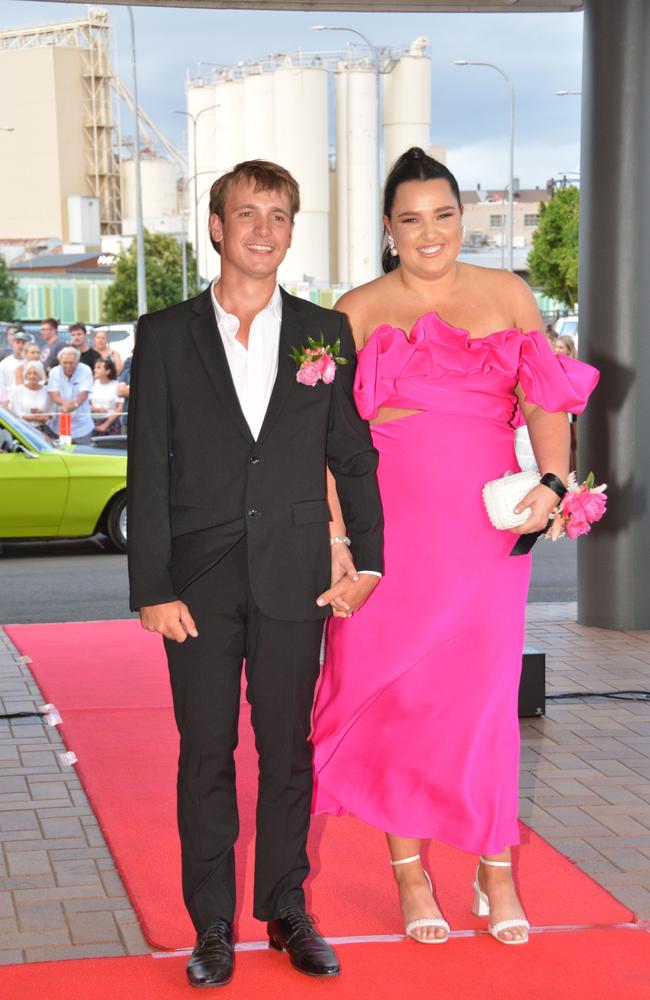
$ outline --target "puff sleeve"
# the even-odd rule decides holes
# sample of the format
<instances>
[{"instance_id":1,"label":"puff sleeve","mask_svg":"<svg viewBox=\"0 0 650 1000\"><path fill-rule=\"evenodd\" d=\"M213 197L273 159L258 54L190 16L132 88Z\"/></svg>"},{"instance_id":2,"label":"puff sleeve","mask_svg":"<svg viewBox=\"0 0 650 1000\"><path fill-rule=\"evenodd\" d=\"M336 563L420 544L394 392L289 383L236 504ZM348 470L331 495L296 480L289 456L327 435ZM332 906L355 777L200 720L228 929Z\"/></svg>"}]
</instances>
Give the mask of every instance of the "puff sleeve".
<instances>
[{"instance_id":1,"label":"puff sleeve","mask_svg":"<svg viewBox=\"0 0 650 1000\"><path fill-rule=\"evenodd\" d=\"M562 411L577 414L582 413L599 379L599 371L590 365L567 356L554 354L544 335L539 331L533 331L522 338L518 375L519 382L527 402L537 405L550 412ZM514 426L521 426L524 418L518 413Z\"/></svg>"}]
</instances>

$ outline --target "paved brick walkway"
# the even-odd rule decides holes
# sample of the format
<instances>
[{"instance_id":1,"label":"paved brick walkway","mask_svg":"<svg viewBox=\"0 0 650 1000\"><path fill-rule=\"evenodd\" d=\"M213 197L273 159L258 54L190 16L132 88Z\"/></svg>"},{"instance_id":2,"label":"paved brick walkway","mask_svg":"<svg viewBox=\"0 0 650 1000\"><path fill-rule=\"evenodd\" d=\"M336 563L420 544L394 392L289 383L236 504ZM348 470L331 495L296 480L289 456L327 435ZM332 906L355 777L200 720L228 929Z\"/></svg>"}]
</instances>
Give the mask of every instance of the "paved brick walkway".
<instances>
[{"instance_id":1,"label":"paved brick walkway","mask_svg":"<svg viewBox=\"0 0 650 1000\"><path fill-rule=\"evenodd\" d=\"M138 921L74 768L62 763L56 755L66 750L56 728L48 728L40 720L27 719L11 721L0 720L0 964L76 958L142 954L151 951L141 933ZM19 662L18 653L0 628L0 713L30 711L44 702L27 667Z\"/></svg>"},{"instance_id":2,"label":"paved brick walkway","mask_svg":"<svg viewBox=\"0 0 650 1000\"><path fill-rule=\"evenodd\" d=\"M520 817L642 918L650 919L650 704L602 699L548 702L546 717L522 722ZM576 623L576 604L528 605L526 642L547 653L547 692L638 690L650 690L650 631L624 632L582 627Z\"/></svg>"},{"instance_id":3,"label":"paved brick walkway","mask_svg":"<svg viewBox=\"0 0 650 1000\"><path fill-rule=\"evenodd\" d=\"M74 769L62 763L56 754L64 750L57 730L30 719L0 724L0 964L73 958L146 953L149 948ZM644 918L650 917L650 704L594 699L547 703L547 717L522 721L521 816L528 824ZM575 604L535 604L528 607L527 644L547 652L547 692L630 689L650 689L650 633L613 632L577 626ZM0 629L0 704L3 712L30 710L43 702L29 671Z\"/></svg>"}]
</instances>

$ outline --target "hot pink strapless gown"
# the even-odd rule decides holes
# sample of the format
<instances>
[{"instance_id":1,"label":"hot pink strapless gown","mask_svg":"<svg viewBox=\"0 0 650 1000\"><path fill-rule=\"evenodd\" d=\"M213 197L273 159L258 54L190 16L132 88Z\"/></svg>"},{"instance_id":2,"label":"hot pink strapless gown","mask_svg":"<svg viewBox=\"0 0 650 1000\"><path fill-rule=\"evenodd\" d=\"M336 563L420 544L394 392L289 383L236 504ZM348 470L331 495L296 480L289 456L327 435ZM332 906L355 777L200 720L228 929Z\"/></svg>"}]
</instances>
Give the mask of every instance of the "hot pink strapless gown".
<instances>
[{"instance_id":1,"label":"hot pink strapless gown","mask_svg":"<svg viewBox=\"0 0 650 1000\"><path fill-rule=\"evenodd\" d=\"M387 832L405 837L436 838L473 853L497 853L517 841L519 731L517 707L531 556L508 557L517 536L492 528L481 501L484 483L516 468L513 428L520 420L514 388L520 382L527 400L551 411L581 412L599 376L596 369L553 352L541 332L525 334L512 328L477 340L431 313L420 318L407 338L402 330L380 325L360 353L354 393L361 416L372 420L380 405L423 411L370 428L379 456L379 480L385 515L385 576L364 608L351 618L329 621L325 662L314 712L315 812L355 815Z\"/></svg>"}]
</instances>

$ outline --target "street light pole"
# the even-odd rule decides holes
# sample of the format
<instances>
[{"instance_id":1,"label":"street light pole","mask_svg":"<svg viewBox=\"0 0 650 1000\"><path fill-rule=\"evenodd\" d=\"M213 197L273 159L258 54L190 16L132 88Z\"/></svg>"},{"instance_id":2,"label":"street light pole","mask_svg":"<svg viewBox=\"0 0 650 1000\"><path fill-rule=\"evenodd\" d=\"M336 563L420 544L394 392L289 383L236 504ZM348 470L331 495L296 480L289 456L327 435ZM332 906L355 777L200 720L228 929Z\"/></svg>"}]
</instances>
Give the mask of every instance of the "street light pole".
<instances>
[{"instance_id":1,"label":"street light pole","mask_svg":"<svg viewBox=\"0 0 650 1000\"><path fill-rule=\"evenodd\" d=\"M376 175L377 197L381 200L382 174L383 166L382 119L381 110L382 106L380 49L372 44L365 34L354 28L343 26L317 25L310 29L314 31L343 31L357 35L364 43L371 53L373 58L376 90L376 140L377 144L376 167ZM381 265L383 227L383 216L380 205L376 205L377 231L377 254Z\"/></svg>"},{"instance_id":2,"label":"street light pole","mask_svg":"<svg viewBox=\"0 0 650 1000\"><path fill-rule=\"evenodd\" d=\"M510 98L510 133L509 156L508 215L508 270L514 271L513 260L514 206L513 194L514 172L514 141L515 119L515 97L513 84L509 76L498 66L489 62L485 62L462 60L455 60L455 65L462 66L481 66L491 68L500 74L507 84Z\"/></svg>"},{"instance_id":3,"label":"street light pole","mask_svg":"<svg viewBox=\"0 0 650 1000\"><path fill-rule=\"evenodd\" d=\"M182 269L182 291L183 301L187 300L188 296L187 250L187 237L185 216L183 216L183 221L181 237Z\"/></svg>"},{"instance_id":4,"label":"street light pole","mask_svg":"<svg viewBox=\"0 0 650 1000\"><path fill-rule=\"evenodd\" d=\"M134 140L134 159L136 214L136 257L138 313L139 317L147 312L147 295L143 216L139 131L135 30L132 8L128 6L130 25L133 97L134 105L135 133Z\"/></svg>"},{"instance_id":5,"label":"street light pole","mask_svg":"<svg viewBox=\"0 0 650 1000\"><path fill-rule=\"evenodd\" d=\"M195 231L195 247L196 281L197 289L200 289L201 281L198 244L199 238L198 203L198 192L197 179L198 175L197 166L197 126L198 120L203 113L213 110L220 106L219 104L207 106L194 113L184 110L175 110L171 113L185 115L192 121L193 133L193 156L194 178L194 199Z\"/></svg>"}]
</instances>

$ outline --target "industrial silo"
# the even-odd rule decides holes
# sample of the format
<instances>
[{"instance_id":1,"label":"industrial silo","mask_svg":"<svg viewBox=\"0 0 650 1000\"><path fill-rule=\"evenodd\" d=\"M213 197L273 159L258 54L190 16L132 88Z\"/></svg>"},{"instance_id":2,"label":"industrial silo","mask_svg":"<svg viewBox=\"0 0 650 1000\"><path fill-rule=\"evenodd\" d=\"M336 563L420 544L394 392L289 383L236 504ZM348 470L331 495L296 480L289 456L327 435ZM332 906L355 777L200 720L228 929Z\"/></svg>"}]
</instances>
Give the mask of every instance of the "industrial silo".
<instances>
[{"instance_id":1,"label":"industrial silo","mask_svg":"<svg viewBox=\"0 0 650 1000\"><path fill-rule=\"evenodd\" d=\"M198 246L196 250L202 274L207 277L205 269L206 262L213 253L207 234L209 197L210 187L217 175L216 166L217 135L216 130L215 107L217 101L216 86L201 79L189 81L186 93L186 106L191 117L187 118L188 138L188 159L190 175L188 179L190 198L190 219L189 238L193 244L195 240L195 207L198 203ZM196 156L194 146L194 138L196 134Z\"/></svg>"},{"instance_id":2,"label":"industrial silo","mask_svg":"<svg viewBox=\"0 0 650 1000\"><path fill-rule=\"evenodd\" d=\"M426 149L430 143L431 117L431 58L424 53L429 41L425 38L419 38L409 47L408 54L401 56L393 70L383 76L383 112L385 173L389 171L396 159L410 146L419 146Z\"/></svg>"},{"instance_id":3,"label":"industrial silo","mask_svg":"<svg viewBox=\"0 0 650 1000\"><path fill-rule=\"evenodd\" d=\"M244 119L244 155L246 159L261 159L274 160L275 154L274 138L273 91L273 76L260 65L246 75L243 82L243 96L245 112Z\"/></svg>"},{"instance_id":4,"label":"industrial silo","mask_svg":"<svg viewBox=\"0 0 650 1000\"><path fill-rule=\"evenodd\" d=\"M301 210L296 222L292 246L280 270L280 279L288 281L301 280L305 275L319 282L329 282L329 214L327 69L323 66L308 66L294 64L288 55L281 66L273 71L274 125L275 160L291 172L300 185Z\"/></svg>"},{"instance_id":5,"label":"industrial silo","mask_svg":"<svg viewBox=\"0 0 650 1000\"><path fill-rule=\"evenodd\" d=\"M217 176L230 170L237 163L245 158L244 131L244 80L228 74L218 81L215 90L216 107L214 113L214 124L216 132L216 142L213 151L213 161Z\"/></svg>"},{"instance_id":6,"label":"industrial silo","mask_svg":"<svg viewBox=\"0 0 650 1000\"><path fill-rule=\"evenodd\" d=\"M377 277L379 193L377 183L377 98L376 75L372 63L367 59L351 65L347 61L338 63L336 74L336 138L337 238L338 282L357 285Z\"/></svg>"},{"instance_id":7,"label":"industrial silo","mask_svg":"<svg viewBox=\"0 0 650 1000\"><path fill-rule=\"evenodd\" d=\"M231 71L225 71L217 80L212 92L213 109L205 114L210 123L198 141L207 174L199 178L199 199L198 204L199 226L199 263L202 276L210 281L219 272L219 259L210 242L208 233L209 215L209 191L212 184L219 176L231 170L234 165L244 159L244 121L243 80L234 77Z\"/></svg>"},{"instance_id":8,"label":"industrial silo","mask_svg":"<svg viewBox=\"0 0 650 1000\"><path fill-rule=\"evenodd\" d=\"M175 164L170 160L143 152L140 163L141 172L143 217L145 226L148 220L158 219L162 216L172 216L177 214L178 209L177 180L177 169ZM121 164L122 176L122 215L124 220L135 220L136 213L135 202L135 172L133 159L124 159Z\"/></svg>"}]
</instances>

